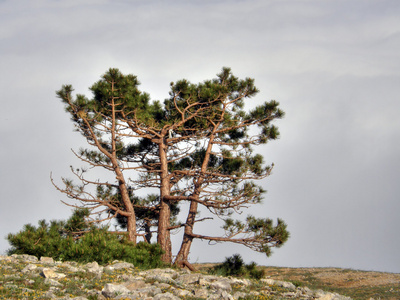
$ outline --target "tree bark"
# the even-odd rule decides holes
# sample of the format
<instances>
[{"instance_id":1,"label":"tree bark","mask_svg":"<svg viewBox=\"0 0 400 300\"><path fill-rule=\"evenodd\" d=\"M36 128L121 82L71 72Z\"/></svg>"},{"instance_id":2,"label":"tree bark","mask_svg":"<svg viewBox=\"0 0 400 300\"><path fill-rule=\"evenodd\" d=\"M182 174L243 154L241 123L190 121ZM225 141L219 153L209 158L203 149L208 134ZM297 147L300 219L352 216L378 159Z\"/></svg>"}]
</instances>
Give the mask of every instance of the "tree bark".
<instances>
[{"instance_id":1,"label":"tree bark","mask_svg":"<svg viewBox=\"0 0 400 300\"><path fill-rule=\"evenodd\" d=\"M144 238L145 236L145 241L150 244L151 242L152 235L151 230L151 220L147 219L143 222L145 222L144 227L145 233Z\"/></svg>"},{"instance_id":2,"label":"tree bark","mask_svg":"<svg viewBox=\"0 0 400 300\"><path fill-rule=\"evenodd\" d=\"M193 226L195 222L195 219L198 207L198 203L194 201L191 201L188 216L186 221L185 226L184 234L180 249L176 257L175 262L176 265L181 268L188 264L188 258L191 246L193 239Z\"/></svg>"},{"instance_id":3,"label":"tree bark","mask_svg":"<svg viewBox=\"0 0 400 300\"><path fill-rule=\"evenodd\" d=\"M134 243L135 245L137 242L136 222L136 218L134 208L130 199L125 183L126 182L120 181L119 188L121 195L126 211L130 213L130 214L127 218L127 225L128 239Z\"/></svg>"},{"instance_id":4,"label":"tree bark","mask_svg":"<svg viewBox=\"0 0 400 300\"><path fill-rule=\"evenodd\" d=\"M163 262L170 264L172 263L172 248L169 229L170 225L170 214L171 216L170 202L163 197L170 195L170 185L168 173L167 148L165 144L164 139L161 139L159 146L160 164L161 177L160 202L160 210L158 223L157 242L161 247L164 252L161 258Z\"/></svg>"}]
</instances>

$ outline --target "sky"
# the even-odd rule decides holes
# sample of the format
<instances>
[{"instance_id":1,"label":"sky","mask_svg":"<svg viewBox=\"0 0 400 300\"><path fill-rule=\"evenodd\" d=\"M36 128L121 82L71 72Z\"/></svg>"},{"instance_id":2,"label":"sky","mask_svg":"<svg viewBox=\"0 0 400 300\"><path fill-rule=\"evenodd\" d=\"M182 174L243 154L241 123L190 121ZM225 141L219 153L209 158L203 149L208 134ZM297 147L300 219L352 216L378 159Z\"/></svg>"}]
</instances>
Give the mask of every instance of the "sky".
<instances>
[{"instance_id":1,"label":"sky","mask_svg":"<svg viewBox=\"0 0 400 300\"><path fill-rule=\"evenodd\" d=\"M398 0L201 0L183 1L69 0L0 0L0 98L1 108L0 129L0 255L10 248L5 235L18 232L27 222L36 225L39 220L68 219L72 210L59 202L66 199L50 183L50 172L56 180L70 175L69 165L82 166L70 150L85 147L85 140L76 132L55 92L64 84L72 84L76 92L90 96L88 88L110 68L119 68L123 73L137 75L143 91L148 92L152 99L164 100L168 95L170 82L185 78L195 83L214 78L225 65L239 78L252 77L260 92L247 107L274 99L286 113L286 117L276 123L281 133L281 138L256 149L270 163L275 165L272 174L259 183L268 191L262 204L245 212L259 217L282 218L288 225L291 236L288 242L269 257L235 244L209 245L198 240L194 243L189 258L191 262L221 262L226 257L239 252L246 262L254 261L260 265L296 267L336 267L400 273L400 234L400 188L399 181L400 159L400 7ZM199 225L200 232L215 232L216 223ZM179 231L173 238L176 252L180 236Z\"/></svg>"}]
</instances>

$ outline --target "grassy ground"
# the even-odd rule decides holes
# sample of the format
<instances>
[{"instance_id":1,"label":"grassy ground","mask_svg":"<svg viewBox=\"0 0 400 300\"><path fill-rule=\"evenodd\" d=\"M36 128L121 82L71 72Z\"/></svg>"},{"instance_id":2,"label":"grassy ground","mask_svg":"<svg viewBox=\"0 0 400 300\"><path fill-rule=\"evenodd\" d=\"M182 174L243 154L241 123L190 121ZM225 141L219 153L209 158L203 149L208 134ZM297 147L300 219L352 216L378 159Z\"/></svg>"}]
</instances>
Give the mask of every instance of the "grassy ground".
<instances>
[{"instance_id":1,"label":"grassy ground","mask_svg":"<svg viewBox=\"0 0 400 300\"><path fill-rule=\"evenodd\" d=\"M328 268L294 268L272 267L262 267L265 273L265 277L280 280L290 281L298 286L306 286L312 289L320 289L326 291L335 292L356 299L400 299L400 274L376 272L354 270L350 269ZM204 270L213 266L213 264L200 264L195 267Z\"/></svg>"},{"instance_id":2,"label":"grassy ground","mask_svg":"<svg viewBox=\"0 0 400 300\"><path fill-rule=\"evenodd\" d=\"M334 292L348 296L354 299L400 299L400 274L376 272L359 271L350 269L328 268L294 268L272 267L258 267L264 270L264 277L279 280L289 281L298 286L306 286L314 290L319 289L326 291ZM49 290L49 285L45 283L45 279L40 276L34 276L29 273L22 274L22 270L27 264L18 262L10 263L3 261L0 265L0 299L43 299L44 294ZM69 276L63 279L58 280L60 284L59 290L64 292L59 294L55 291L56 296L68 294L72 296L84 296L90 299L96 299L98 296L87 294L86 290L95 290L100 291L106 283L115 283L123 281L123 275L128 276L127 271L115 271L111 273L104 272L100 279L94 274L82 272L72 272L70 275L67 267L65 270L60 267L58 271ZM205 271L216 264L200 264L194 266L200 270ZM274 299L272 298L262 298L258 297L253 299ZM265 286L259 286L260 289Z\"/></svg>"}]
</instances>

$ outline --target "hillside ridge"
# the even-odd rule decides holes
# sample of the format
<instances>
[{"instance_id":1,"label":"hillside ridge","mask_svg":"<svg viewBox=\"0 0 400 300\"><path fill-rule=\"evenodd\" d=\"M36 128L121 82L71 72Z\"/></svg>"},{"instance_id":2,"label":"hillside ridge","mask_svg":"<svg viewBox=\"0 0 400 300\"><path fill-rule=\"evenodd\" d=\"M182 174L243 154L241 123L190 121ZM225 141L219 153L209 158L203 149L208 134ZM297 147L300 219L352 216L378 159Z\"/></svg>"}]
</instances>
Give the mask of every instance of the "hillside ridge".
<instances>
[{"instance_id":1,"label":"hillside ridge","mask_svg":"<svg viewBox=\"0 0 400 300\"><path fill-rule=\"evenodd\" d=\"M30 255L17 255L7 256L1 255L0 260L0 299L75 299L80 300L89 299L156 299L249 299L312 299L335 300L344 300L352 299L335 293L312 289L303 286L299 287L292 283L270 278L265 278L258 280L210 275L203 272L193 272L169 268L161 269L140 270L128 262L117 261L102 267L96 262L81 264L74 262L67 262L55 261L51 258L45 257L38 258Z\"/></svg>"}]
</instances>

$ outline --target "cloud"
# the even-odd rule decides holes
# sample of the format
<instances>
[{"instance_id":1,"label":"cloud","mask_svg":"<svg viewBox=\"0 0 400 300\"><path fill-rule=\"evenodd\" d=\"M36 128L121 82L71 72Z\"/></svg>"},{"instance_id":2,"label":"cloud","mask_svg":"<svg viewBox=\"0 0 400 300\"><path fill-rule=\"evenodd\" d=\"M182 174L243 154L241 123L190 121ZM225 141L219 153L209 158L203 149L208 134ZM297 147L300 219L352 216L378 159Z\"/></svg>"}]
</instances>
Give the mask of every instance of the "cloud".
<instances>
[{"instance_id":1,"label":"cloud","mask_svg":"<svg viewBox=\"0 0 400 300\"><path fill-rule=\"evenodd\" d=\"M287 114L278 124L282 138L258 149L267 161L276 163L273 174L261 183L268 191L263 205L249 212L264 217L281 217L288 223L292 236L287 245L276 251L270 259L238 247L223 245L209 248L206 244L196 241L191 258L214 262L241 250L247 260L256 260L260 263L293 266L334 266L396 271L400 269L395 251L400 245L396 230L400 224L396 214L399 210L397 181L400 126L397 116L399 109L399 7L397 1L290 1L256 1L153 1L149 2L127 1L0 1L0 96L3 114L0 123L2 170L0 174L2 207L1 214L1 236L21 229L23 224L41 219L66 218L71 211L58 202L63 197L53 189L49 180L50 171L58 178L69 175L69 165L80 165L70 151L85 145L84 140L75 132L55 92L63 84L72 84L77 92L90 95L88 89L109 67L119 67L123 72L136 74L142 83L141 88L155 99L163 100L168 94L170 82L183 78L196 82L211 78L224 66L230 67L238 77L253 77L261 93L250 102L251 107L264 100L277 99ZM8 247L5 241L0 241L0 252Z\"/></svg>"}]
</instances>

